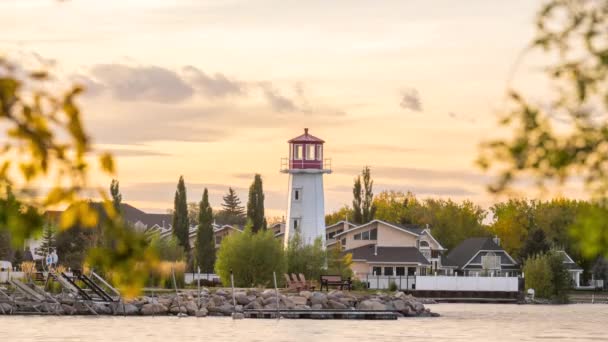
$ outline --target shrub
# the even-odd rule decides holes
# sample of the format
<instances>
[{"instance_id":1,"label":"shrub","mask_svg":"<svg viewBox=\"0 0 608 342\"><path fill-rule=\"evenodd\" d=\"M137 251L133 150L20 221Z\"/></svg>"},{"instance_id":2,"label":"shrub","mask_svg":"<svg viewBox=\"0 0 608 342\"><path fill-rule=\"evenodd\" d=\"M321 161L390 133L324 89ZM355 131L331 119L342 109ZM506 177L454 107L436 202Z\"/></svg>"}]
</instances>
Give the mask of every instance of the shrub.
<instances>
[{"instance_id":1,"label":"shrub","mask_svg":"<svg viewBox=\"0 0 608 342\"><path fill-rule=\"evenodd\" d=\"M398 286L397 285L394 281L390 281L388 289L390 290L388 291L394 292L398 290Z\"/></svg>"},{"instance_id":2,"label":"shrub","mask_svg":"<svg viewBox=\"0 0 608 342\"><path fill-rule=\"evenodd\" d=\"M564 303L567 302L567 292L570 287L571 283L568 272L563 263L562 255L553 251L548 253L534 256L527 259L524 265L523 271L525 276L525 286L526 290L531 288L535 290L535 295L540 298L550 299L556 302Z\"/></svg>"},{"instance_id":3,"label":"shrub","mask_svg":"<svg viewBox=\"0 0 608 342\"><path fill-rule=\"evenodd\" d=\"M322 242L320 238L316 239L313 245L305 245L302 240L300 234L296 233L293 238L290 239L286 253L287 257L287 272L295 274L303 273L307 280L318 280L321 274L323 274L327 259L326 252L323 248Z\"/></svg>"},{"instance_id":4,"label":"shrub","mask_svg":"<svg viewBox=\"0 0 608 342\"><path fill-rule=\"evenodd\" d=\"M218 252L215 269L224 285L226 286L230 285L230 272L233 271L234 276L235 286L239 287L264 286L272 284L273 278L273 272L276 272L278 278L286 269L285 255L281 241L275 239L273 232L269 230L262 230L256 233L252 232L251 224L248 224L242 233L231 234L223 240Z\"/></svg>"}]
</instances>

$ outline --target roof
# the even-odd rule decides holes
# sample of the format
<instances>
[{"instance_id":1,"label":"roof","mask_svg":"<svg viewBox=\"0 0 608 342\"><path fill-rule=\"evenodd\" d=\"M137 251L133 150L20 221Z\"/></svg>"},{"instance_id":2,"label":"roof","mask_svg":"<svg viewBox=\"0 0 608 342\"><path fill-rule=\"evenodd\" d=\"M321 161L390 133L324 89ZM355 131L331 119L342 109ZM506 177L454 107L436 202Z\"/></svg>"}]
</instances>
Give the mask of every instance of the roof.
<instances>
[{"instance_id":1,"label":"roof","mask_svg":"<svg viewBox=\"0 0 608 342\"><path fill-rule=\"evenodd\" d=\"M474 257L478 252L483 250L490 251L503 251L505 250L495 243L492 238L470 238L465 240L455 247L447 256L448 263L455 266L462 267Z\"/></svg>"},{"instance_id":2,"label":"roof","mask_svg":"<svg viewBox=\"0 0 608 342\"><path fill-rule=\"evenodd\" d=\"M410 224L407 225L390 223L382 220L375 219L367 223L354 227L339 234L336 234L336 237L349 233L356 230L364 228L374 223L381 223L390 227L406 232L410 233L417 236L421 235L425 229L418 225Z\"/></svg>"},{"instance_id":3,"label":"roof","mask_svg":"<svg viewBox=\"0 0 608 342\"><path fill-rule=\"evenodd\" d=\"M288 143L324 143L324 141L323 140L309 134L308 133L308 128L304 128L304 134L301 135L288 141Z\"/></svg>"},{"instance_id":4,"label":"roof","mask_svg":"<svg viewBox=\"0 0 608 342\"><path fill-rule=\"evenodd\" d=\"M565 251L562 250L557 252L563 255L563 262L566 269L571 270L582 270L584 269L574 262L574 261Z\"/></svg>"},{"instance_id":5,"label":"roof","mask_svg":"<svg viewBox=\"0 0 608 342\"><path fill-rule=\"evenodd\" d=\"M352 260L364 260L369 263L410 263L426 265L430 265L429 261L423 256L417 248L413 247L383 247L379 246L377 247L373 244L367 245L344 251L344 253L352 253Z\"/></svg>"},{"instance_id":6,"label":"roof","mask_svg":"<svg viewBox=\"0 0 608 342\"><path fill-rule=\"evenodd\" d=\"M354 223L343 220L340 221L335 223L331 225L328 226L327 225L325 229L327 230L339 225L344 225L345 223L348 224L349 227L355 227L356 225Z\"/></svg>"}]
</instances>

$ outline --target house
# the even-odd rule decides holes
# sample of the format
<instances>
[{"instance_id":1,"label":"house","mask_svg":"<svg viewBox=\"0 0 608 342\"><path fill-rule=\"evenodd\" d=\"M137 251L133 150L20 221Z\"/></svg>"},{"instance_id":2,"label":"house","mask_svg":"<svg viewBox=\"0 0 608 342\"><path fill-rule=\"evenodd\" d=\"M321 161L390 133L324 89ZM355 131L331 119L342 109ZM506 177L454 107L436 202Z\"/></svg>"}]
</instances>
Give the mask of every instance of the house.
<instances>
[{"instance_id":1,"label":"house","mask_svg":"<svg viewBox=\"0 0 608 342\"><path fill-rule=\"evenodd\" d=\"M442 259L444 265L453 269L457 274L471 276L488 274L497 276L507 274L514 274L519 273L520 269L519 264L500 246L500 242L498 238L491 238L479 237L477 238L470 238L465 240L448 253L446 257Z\"/></svg>"},{"instance_id":2,"label":"house","mask_svg":"<svg viewBox=\"0 0 608 342\"><path fill-rule=\"evenodd\" d=\"M335 235L343 232L352 228L356 227L356 225L347 221L342 220L326 227L326 244L333 244L335 241Z\"/></svg>"},{"instance_id":3,"label":"house","mask_svg":"<svg viewBox=\"0 0 608 342\"><path fill-rule=\"evenodd\" d=\"M284 222L278 222L267 228L274 232L274 237L281 240L281 242L284 238L284 236L286 228L286 223Z\"/></svg>"},{"instance_id":4,"label":"house","mask_svg":"<svg viewBox=\"0 0 608 342\"><path fill-rule=\"evenodd\" d=\"M403 225L390 223L380 220L374 220L368 223L357 226L352 226L346 222L336 227L328 227L336 230L332 240L328 242L326 246L339 245L345 253L351 253L353 258L352 268L355 276L361 279L368 275L387 275L391 276L422 275L438 272L444 273L450 270L443 267L441 263L441 255L445 248L433 237L429 228L416 225Z\"/></svg>"},{"instance_id":5,"label":"house","mask_svg":"<svg viewBox=\"0 0 608 342\"><path fill-rule=\"evenodd\" d=\"M243 231L243 227L238 226L234 225L226 225L228 224L215 228L214 229L215 248L219 248L221 243L223 239L232 234L237 233L242 233Z\"/></svg>"},{"instance_id":6,"label":"house","mask_svg":"<svg viewBox=\"0 0 608 342\"><path fill-rule=\"evenodd\" d=\"M556 252L562 256L564 266L568 271L571 277L573 285L577 288L581 286L580 281L580 277L584 270L577 264L575 262L564 250L560 250Z\"/></svg>"}]
</instances>

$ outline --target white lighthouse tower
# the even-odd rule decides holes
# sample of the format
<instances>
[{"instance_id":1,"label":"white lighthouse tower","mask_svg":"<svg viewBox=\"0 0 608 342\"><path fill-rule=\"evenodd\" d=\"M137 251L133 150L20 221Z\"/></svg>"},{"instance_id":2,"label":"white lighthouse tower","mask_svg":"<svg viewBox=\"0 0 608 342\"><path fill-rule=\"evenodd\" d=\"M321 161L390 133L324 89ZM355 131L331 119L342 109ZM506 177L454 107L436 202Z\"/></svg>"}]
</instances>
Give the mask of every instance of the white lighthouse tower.
<instances>
[{"instance_id":1,"label":"white lighthouse tower","mask_svg":"<svg viewBox=\"0 0 608 342\"><path fill-rule=\"evenodd\" d=\"M289 140L289 157L282 160L281 172L289 174L287 213L284 241L286 247L289 240L297 231L305 244L313 244L316 238L320 238L325 246L325 223L324 200L323 174L331 172L330 159L323 159L323 140L309 134L305 127L304 134Z\"/></svg>"}]
</instances>

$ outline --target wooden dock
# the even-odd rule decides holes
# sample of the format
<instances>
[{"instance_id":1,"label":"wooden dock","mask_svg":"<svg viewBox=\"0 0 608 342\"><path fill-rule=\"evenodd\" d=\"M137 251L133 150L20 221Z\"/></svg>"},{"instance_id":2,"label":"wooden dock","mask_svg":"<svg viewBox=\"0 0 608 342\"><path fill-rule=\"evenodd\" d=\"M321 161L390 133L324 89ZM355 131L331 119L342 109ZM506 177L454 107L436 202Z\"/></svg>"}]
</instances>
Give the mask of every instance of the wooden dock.
<instances>
[{"instance_id":1,"label":"wooden dock","mask_svg":"<svg viewBox=\"0 0 608 342\"><path fill-rule=\"evenodd\" d=\"M309 319L328 320L332 319L353 320L395 320L399 317L394 311L371 311L349 310L279 310L245 310L244 313L245 318L270 319L282 318L291 319Z\"/></svg>"}]
</instances>

